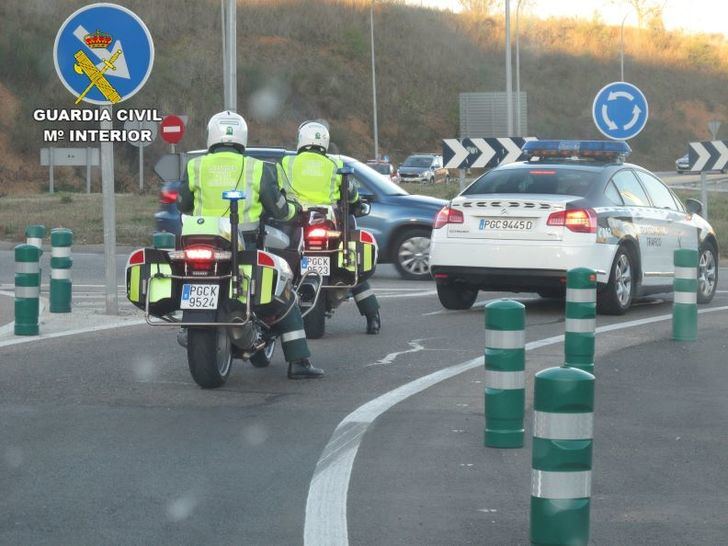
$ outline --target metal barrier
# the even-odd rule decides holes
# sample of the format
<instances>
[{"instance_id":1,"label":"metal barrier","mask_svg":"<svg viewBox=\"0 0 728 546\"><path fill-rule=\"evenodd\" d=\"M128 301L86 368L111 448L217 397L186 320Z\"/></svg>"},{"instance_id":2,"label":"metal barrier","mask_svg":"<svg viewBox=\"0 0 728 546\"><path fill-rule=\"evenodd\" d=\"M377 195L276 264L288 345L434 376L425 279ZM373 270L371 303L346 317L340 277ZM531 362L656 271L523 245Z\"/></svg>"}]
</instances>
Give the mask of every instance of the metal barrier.
<instances>
[{"instance_id":1,"label":"metal barrier","mask_svg":"<svg viewBox=\"0 0 728 546\"><path fill-rule=\"evenodd\" d=\"M71 253L71 247L73 240L73 234L71 230L63 228L51 229L51 251L50 310L51 313L71 313L72 288L71 273L72 262Z\"/></svg>"},{"instance_id":2,"label":"metal barrier","mask_svg":"<svg viewBox=\"0 0 728 546\"><path fill-rule=\"evenodd\" d=\"M15 314L14 335L39 335L39 330L38 320L39 314L40 279L41 275L39 262L41 251L36 245L22 244L15 247L15 295L14 308Z\"/></svg>"},{"instance_id":3,"label":"metal barrier","mask_svg":"<svg viewBox=\"0 0 728 546\"><path fill-rule=\"evenodd\" d=\"M698 319L697 306L697 298L698 282L697 278L698 258L698 251L689 249L679 249L674 251L674 276L673 285L674 295L672 329L673 333L673 339L677 341L697 341L697 323Z\"/></svg>"},{"instance_id":4,"label":"metal barrier","mask_svg":"<svg viewBox=\"0 0 728 546\"><path fill-rule=\"evenodd\" d=\"M565 365L593 373L594 367L596 316L596 271L586 268L576 268L567 271L567 284L565 314Z\"/></svg>"},{"instance_id":5,"label":"metal barrier","mask_svg":"<svg viewBox=\"0 0 728 546\"><path fill-rule=\"evenodd\" d=\"M594 392L594 376L579 369L568 367L557 367L544 370L536 374L535 380L530 521L530 537L533 544L587 545L589 536L592 454Z\"/></svg>"},{"instance_id":6,"label":"metal barrier","mask_svg":"<svg viewBox=\"0 0 728 546\"><path fill-rule=\"evenodd\" d=\"M489 447L506 448L515 448L522 447L524 442L525 379L525 306L519 302L511 300L499 300L485 306L485 420L484 445Z\"/></svg>"}]
</instances>

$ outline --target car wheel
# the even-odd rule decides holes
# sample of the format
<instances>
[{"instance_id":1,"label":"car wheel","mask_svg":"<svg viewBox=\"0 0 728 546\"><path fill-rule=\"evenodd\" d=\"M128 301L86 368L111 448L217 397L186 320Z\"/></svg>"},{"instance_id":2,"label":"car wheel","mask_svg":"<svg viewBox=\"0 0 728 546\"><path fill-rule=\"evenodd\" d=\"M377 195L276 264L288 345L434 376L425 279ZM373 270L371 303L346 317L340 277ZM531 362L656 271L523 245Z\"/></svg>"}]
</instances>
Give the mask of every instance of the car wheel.
<instances>
[{"instance_id":1,"label":"car wheel","mask_svg":"<svg viewBox=\"0 0 728 546\"><path fill-rule=\"evenodd\" d=\"M698 288L697 301L701 304L709 303L713 298L716 292L718 277L718 261L717 252L715 246L712 242L708 241L702 244L699 253L698 280Z\"/></svg>"},{"instance_id":2,"label":"car wheel","mask_svg":"<svg viewBox=\"0 0 728 546\"><path fill-rule=\"evenodd\" d=\"M630 252L625 247L620 247L617 252L611 268L609 281L606 287L598 294L597 301L597 309L601 314L614 315L622 315L627 311L631 304L635 290L635 272L634 265L635 261Z\"/></svg>"},{"instance_id":3,"label":"car wheel","mask_svg":"<svg viewBox=\"0 0 728 546\"><path fill-rule=\"evenodd\" d=\"M401 277L408 280L430 280L429 256L431 231L423 228L416 228L404 231L395 241L393 248L393 252L394 264Z\"/></svg>"},{"instance_id":4,"label":"car wheel","mask_svg":"<svg viewBox=\"0 0 728 546\"><path fill-rule=\"evenodd\" d=\"M438 297L444 308L451 310L466 310L471 308L477 297L478 293L477 289L458 283L452 284L437 284L437 291Z\"/></svg>"}]
</instances>

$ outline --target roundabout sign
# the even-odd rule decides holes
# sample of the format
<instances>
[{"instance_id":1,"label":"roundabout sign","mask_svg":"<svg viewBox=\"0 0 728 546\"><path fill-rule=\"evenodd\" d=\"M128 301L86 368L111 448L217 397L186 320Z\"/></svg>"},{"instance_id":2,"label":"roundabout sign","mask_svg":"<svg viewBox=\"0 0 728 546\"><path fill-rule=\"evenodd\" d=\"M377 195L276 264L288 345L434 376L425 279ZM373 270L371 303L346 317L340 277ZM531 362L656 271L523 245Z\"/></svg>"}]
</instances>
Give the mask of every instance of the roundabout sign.
<instances>
[{"instance_id":1,"label":"roundabout sign","mask_svg":"<svg viewBox=\"0 0 728 546\"><path fill-rule=\"evenodd\" d=\"M593 119L600 132L606 137L616 140L625 140L633 138L642 131L648 118L648 106L645 96L638 87L625 82L613 82L603 87L597 94L593 103Z\"/></svg>"}]
</instances>

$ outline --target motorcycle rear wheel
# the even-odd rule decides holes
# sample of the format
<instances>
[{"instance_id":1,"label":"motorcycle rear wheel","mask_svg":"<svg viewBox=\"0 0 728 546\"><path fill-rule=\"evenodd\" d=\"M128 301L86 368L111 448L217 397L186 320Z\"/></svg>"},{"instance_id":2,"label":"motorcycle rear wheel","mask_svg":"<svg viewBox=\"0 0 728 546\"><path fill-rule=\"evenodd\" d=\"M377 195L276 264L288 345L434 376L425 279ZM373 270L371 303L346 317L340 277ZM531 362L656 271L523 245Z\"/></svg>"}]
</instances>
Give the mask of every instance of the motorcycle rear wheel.
<instances>
[{"instance_id":1,"label":"motorcycle rear wheel","mask_svg":"<svg viewBox=\"0 0 728 546\"><path fill-rule=\"evenodd\" d=\"M224 385L230 374L232 362L232 354L230 340L224 328L188 328L188 342L187 346L188 364L193 380L201 387L206 389L217 388Z\"/></svg>"},{"instance_id":2,"label":"motorcycle rear wheel","mask_svg":"<svg viewBox=\"0 0 728 546\"><path fill-rule=\"evenodd\" d=\"M315 305L303 318L305 334L308 339L319 339L323 337L325 333L326 307L326 299L325 294L322 290Z\"/></svg>"}]
</instances>

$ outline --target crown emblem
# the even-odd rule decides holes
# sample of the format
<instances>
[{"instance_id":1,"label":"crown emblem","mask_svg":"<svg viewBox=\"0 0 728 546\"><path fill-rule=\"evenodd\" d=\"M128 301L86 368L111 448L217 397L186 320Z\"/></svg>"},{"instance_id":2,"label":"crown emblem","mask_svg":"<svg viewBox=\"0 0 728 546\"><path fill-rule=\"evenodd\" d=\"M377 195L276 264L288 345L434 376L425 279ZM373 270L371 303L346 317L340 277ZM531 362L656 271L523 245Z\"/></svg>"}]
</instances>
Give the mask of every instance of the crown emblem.
<instances>
[{"instance_id":1,"label":"crown emblem","mask_svg":"<svg viewBox=\"0 0 728 546\"><path fill-rule=\"evenodd\" d=\"M105 33L97 29L96 32L87 34L84 37L84 41L88 47L94 49L101 48L106 49L112 41L112 37L107 33Z\"/></svg>"}]
</instances>

